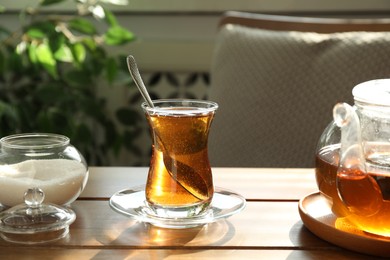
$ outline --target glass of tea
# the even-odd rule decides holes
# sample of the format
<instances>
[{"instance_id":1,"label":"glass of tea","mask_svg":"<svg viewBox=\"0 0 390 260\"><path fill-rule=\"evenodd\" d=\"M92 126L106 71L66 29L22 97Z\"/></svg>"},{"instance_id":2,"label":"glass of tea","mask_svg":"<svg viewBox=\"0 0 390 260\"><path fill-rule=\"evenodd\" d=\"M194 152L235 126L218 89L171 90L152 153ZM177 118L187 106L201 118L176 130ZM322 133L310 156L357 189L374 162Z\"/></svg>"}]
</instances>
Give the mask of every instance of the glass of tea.
<instances>
[{"instance_id":1,"label":"glass of tea","mask_svg":"<svg viewBox=\"0 0 390 260\"><path fill-rule=\"evenodd\" d=\"M154 108L143 102L142 106L149 124L152 140L152 152L150 166L145 191L147 205L158 217L171 218L184 218L198 216L206 212L210 205L214 191L212 173L208 156L208 137L211 124L218 106L216 103L210 101L192 100L166 99L153 101Z\"/></svg>"}]
</instances>

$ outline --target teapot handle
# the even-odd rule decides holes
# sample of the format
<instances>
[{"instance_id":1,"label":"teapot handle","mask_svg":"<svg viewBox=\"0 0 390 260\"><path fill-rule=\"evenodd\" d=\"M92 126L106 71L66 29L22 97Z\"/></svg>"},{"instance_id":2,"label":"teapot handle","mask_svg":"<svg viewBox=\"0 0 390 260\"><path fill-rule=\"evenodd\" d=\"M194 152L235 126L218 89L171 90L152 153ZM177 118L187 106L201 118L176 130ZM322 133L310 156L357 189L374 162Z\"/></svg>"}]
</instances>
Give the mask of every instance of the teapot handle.
<instances>
[{"instance_id":1,"label":"teapot handle","mask_svg":"<svg viewBox=\"0 0 390 260\"><path fill-rule=\"evenodd\" d=\"M334 106L333 111L333 117L336 124L341 130L341 143L340 152L339 167L339 171L351 171L351 170L360 172L364 175L366 173L365 158L362 145L361 134L360 121L353 107L346 103L339 103Z\"/></svg>"},{"instance_id":2,"label":"teapot handle","mask_svg":"<svg viewBox=\"0 0 390 260\"><path fill-rule=\"evenodd\" d=\"M360 121L358 116L353 107L345 103L340 103L335 105L333 112L333 117L336 124L341 130L341 144L339 156L339 162L336 180L336 184L340 199L347 207L350 212L362 216L369 216L378 212L382 206L381 199L382 197L381 190L377 182L367 173L366 166L366 162L362 143Z\"/></svg>"},{"instance_id":3,"label":"teapot handle","mask_svg":"<svg viewBox=\"0 0 390 260\"><path fill-rule=\"evenodd\" d=\"M376 214L381 208L382 195L380 187L373 177L368 174L366 168L366 161L363 149L361 134L360 120L353 107L345 103L340 103L335 105L333 112L333 118L335 122L341 129L341 140L339 165L337 170L336 183L338 193L341 200L351 213L362 216L370 216Z\"/></svg>"}]
</instances>

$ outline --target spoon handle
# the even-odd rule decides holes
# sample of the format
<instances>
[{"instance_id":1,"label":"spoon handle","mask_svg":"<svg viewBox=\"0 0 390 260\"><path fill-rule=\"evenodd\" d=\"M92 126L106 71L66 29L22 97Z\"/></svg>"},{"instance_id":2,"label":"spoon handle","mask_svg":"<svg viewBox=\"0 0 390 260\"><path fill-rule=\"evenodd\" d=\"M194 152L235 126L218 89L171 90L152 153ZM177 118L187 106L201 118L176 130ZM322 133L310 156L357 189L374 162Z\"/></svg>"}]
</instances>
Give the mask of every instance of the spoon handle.
<instances>
[{"instance_id":1,"label":"spoon handle","mask_svg":"<svg viewBox=\"0 0 390 260\"><path fill-rule=\"evenodd\" d=\"M144 84L138 69L135 59L132 55L128 55L130 56L127 56L127 62L128 68L132 78L133 79L141 94L148 104L149 107L154 107L153 103L150 97Z\"/></svg>"}]
</instances>

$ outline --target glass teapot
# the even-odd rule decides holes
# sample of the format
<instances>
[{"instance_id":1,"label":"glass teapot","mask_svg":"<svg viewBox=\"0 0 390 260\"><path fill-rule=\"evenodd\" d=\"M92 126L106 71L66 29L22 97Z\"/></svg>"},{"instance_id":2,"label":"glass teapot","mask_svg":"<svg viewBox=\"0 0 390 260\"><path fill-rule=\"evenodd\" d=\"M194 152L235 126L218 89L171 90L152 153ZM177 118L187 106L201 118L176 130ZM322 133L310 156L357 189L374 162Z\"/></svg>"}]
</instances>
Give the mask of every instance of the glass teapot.
<instances>
[{"instance_id":1,"label":"glass teapot","mask_svg":"<svg viewBox=\"0 0 390 260\"><path fill-rule=\"evenodd\" d=\"M337 217L345 219L360 229L373 234L390 237L390 79L379 79L365 82L353 87L354 107L344 103L336 104L333 110L333 120L324 131L320 138L316 155L316 181L321 194L328 200L333 212Z\"/></svg>"}]
</instances>

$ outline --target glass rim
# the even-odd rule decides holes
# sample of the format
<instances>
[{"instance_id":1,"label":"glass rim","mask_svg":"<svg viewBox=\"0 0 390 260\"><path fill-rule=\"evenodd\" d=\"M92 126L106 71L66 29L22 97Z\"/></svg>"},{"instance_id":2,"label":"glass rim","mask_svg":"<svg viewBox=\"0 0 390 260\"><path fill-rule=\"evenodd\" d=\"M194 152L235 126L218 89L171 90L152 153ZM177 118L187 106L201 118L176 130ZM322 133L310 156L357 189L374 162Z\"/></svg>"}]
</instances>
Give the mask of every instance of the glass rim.
<instances>
[{"instance_id":1,"label":"glass rim","mask_svg":"<svg viewBox=\"0 0 390 260\"><path fill-rule=\"evenodd\" d=\"M70 139L64 135L49 133L23 133L19 134L15 134L6 136L0 139L0 143L2 147L13 149L47 149L61 147L68 145L70 143ZM44 143L43 140L48 140Z\"/></svg>"},{"instance_id":2,"label":"glass rim","mask_svg":"<svg viewBox=\"0 0 390 260\"><path fill-rule=\"evenodd\" d=\"M187 114L203 114L213 112L218 109L218 105L216 102L212 101L196 99L157 99L152 101L155 107L150 107L147 102L142 102L141 107L147 112L169 114L169 115L180 114L180 115ZM181 108L179 107L196 108L198 109L194 110L188 110L176 109L168 110L165 108ZM164 104L167 106L158 106Z\"/></svg>"}]
</instances>

